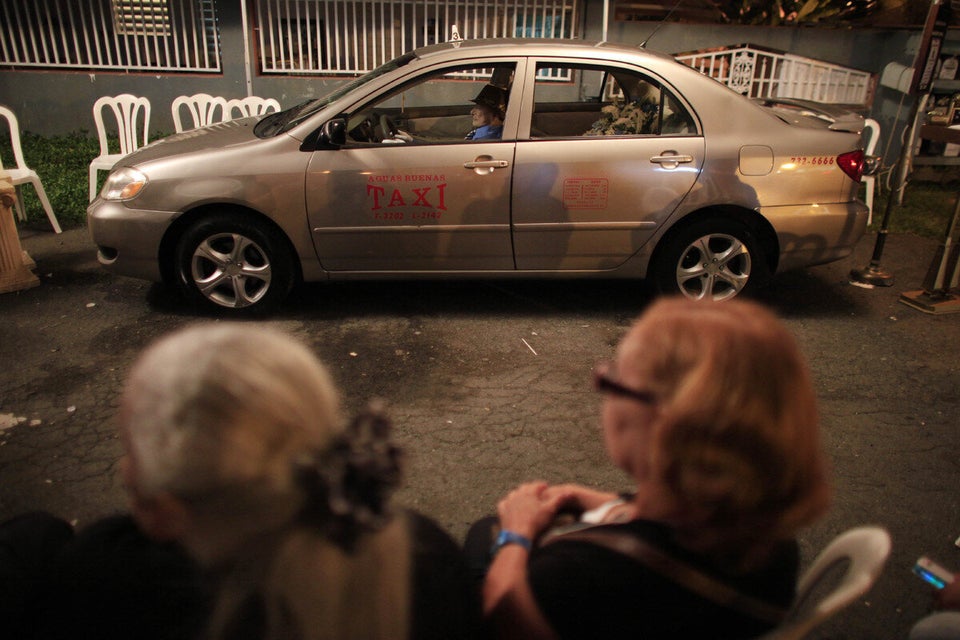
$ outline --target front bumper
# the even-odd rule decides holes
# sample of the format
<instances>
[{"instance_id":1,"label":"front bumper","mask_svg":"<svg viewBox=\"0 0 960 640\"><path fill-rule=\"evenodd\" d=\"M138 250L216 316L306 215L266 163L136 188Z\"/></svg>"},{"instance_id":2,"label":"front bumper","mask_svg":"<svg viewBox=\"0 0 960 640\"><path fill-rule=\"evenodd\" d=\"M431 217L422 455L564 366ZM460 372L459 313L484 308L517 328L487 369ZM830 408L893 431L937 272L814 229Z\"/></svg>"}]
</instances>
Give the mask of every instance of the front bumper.
<instances>
[{"instance_id":1,"label":"front bumper","mask_svg":"<svg viewBox=\"0 0 960 640\"><path fill-rule=\"evenodd\" d=\"M121 202L108 202L98 198L87 208L87 227L93 241L98 247L98 261L107 269L116 274L158 282L162 280L159 250L164 235L177 214L173 212L131 209Z\"/></svg>"}]
</instances>

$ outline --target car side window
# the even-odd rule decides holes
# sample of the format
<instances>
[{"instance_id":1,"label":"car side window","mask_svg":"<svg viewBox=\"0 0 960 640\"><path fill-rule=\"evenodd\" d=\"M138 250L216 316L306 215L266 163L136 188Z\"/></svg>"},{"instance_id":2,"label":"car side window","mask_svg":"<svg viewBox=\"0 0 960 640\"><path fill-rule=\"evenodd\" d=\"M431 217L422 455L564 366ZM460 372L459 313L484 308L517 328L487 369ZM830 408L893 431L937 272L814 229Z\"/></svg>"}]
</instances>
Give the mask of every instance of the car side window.
<instances>
[{"instance_id":1,"label":"car side window","mask_svg":"<svg viewBox=\"0 0 960 640\"><path fill-rule=\"evenodd\" d=\"M447 144L455 142L497 140L501 137L515 69L515 63L487 64L449 67L429 72L388 91L349 115L347 128L349 144L356 146L391 144Z\"/></svg>"},{"instance_id":2,"label":"car side window","mask_svg":"<svg viewBox=\"0 0 960 640\"><path fill-rule=\"evenodd\" d=\"M656 80L638 72L618 67L540 63L537 67L534 97L535 104L531 126L531 138L623 136L675 135L696 134L693 118L679 100Z\"/></svg>"}]
</instances>

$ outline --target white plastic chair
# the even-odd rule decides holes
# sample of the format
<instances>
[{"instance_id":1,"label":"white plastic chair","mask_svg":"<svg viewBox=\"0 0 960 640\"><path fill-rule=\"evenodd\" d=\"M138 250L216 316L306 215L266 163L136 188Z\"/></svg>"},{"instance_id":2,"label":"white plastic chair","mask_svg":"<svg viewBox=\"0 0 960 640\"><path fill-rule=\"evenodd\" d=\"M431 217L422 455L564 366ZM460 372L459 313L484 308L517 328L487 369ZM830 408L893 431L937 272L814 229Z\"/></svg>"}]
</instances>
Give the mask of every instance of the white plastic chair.
<instances>
[{"instance_id":1,"label":"white plastic chair","mask_svg":"<svg viewBox=\"0 0 960 640\"><path fill-rule=\"evenodd\" d=\"M194 125L185 129L198 128L213 123L225 121L230 119L226 99L219 96L214 96L204 93L199 93L189 96L183 95L174 99L171 106L173 119L176 132L181 132L185 130L181 117L181 108L186 107Z\"/></svg>"},{"instance_id":2,"label":"white plastic chair","mask_svg":"<svg viewBox=\"0 0 960 640\"><path fill-rule=\"evenodd\" d=\"M867 592L881 574L891 549L891 540L887 531L879 527L858 527L840 534L818 555L811 566L803 575L798 584L796 598L784 622L771 632L763 636L762 640L799 640ZM841 564L846 564L842 575L835 586L814 602L814 590Z\"/></svg>"},{"instance_id":3,"label":"white plastic chair","mask_svg":"<svg viewBox=\"0 0 960 640\"><path fill-rule=\"evenodd\" d=\"M61 234L61 228L56 217L37 173L26 165L22 151L18 121L14 113L7 107L0 105L0 115L6 118L10 133L10 140L16 168L4 168L0 161L0 170L4 170L10 178L12 184L19 191L20 185L29 183L33 185L42 206L55 232ZM19 196L16 200L17 215L22 221L26 218Z\"/></svg>"},{"instance_id":4,"label":"white plastic chair","mask_svg":"<svg viewBox=\"0 0 960 640\"><path fill-rule=\"evenodd\" d=\"M89 198L91 202L96 197L98 170L111 170L118 160L147 144L150 115L150 103L148 98L125 94L114 96L103 96L94 103L93 112L100 144L100 154L90 163L89 174ZM103 110L108 106L115 117L120 148L119 153L110 153L108 137L103 118Z\"/></svg>"},{"instance_id":5,"label":"white plastic chair","mask_svg":"<svg viewBox=\"0 0 960 640\"><path fill-rule=\"evenodd\" d=\"M235 117L239 118L263 115L272 112L280 112L280 104L276 99L270 98L263 98L255 96L250 96L242 99L232 99L227 102L227 120L232 119ZM234 110L238 111L240 115L234 116L233 114Z\"/></svg>"},{"instance_id":6,"label":"white plastic chair","mask_svg":"<svg viewBox=\"0 0 960 640\"><path fill-rule=\"evenodd\" d=\"M864 119L864 133L868 134L864 152L867 155L873 155L880 136L880 127L878 121L868 118ZM861 181L866 186L865 201L869 209L868 218L868 224L872 224L873 203L876 175L863 175Z\"/></svg>"}]
</instances>

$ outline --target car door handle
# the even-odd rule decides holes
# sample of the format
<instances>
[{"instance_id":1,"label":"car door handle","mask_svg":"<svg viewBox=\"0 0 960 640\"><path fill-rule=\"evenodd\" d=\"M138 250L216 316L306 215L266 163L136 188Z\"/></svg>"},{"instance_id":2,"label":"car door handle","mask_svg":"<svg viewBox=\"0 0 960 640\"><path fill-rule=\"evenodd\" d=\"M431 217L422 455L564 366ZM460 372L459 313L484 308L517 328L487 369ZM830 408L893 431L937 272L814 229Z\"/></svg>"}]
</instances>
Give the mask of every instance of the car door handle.
<instances>
[{"instance_id":1,"label":"car door handle","mask_svg":"<svg viewBox=\"0 0 960 640\"><path fill-rule=\"evenodd\" d=\"M665 168L675 168L682 163L689 163L693 162L693 157L685 154L679 154L674 151L665 151L660 155L651 157L650 162L659 164Z\"/></svg>"},{"instance_id":2,"label":"car door handle","mask_svg":"<svg viewBox=\"0 0 960 640\"><path fill-rule=\"evenodd\" d=\"M473 169L479 174L485 174L492 173L495 169L508 167L510 163L506 160L498 160L494 159L490 156L481 156L472 161L465 162L463 166L468 169Z\"/></svg>"}]
</instances>

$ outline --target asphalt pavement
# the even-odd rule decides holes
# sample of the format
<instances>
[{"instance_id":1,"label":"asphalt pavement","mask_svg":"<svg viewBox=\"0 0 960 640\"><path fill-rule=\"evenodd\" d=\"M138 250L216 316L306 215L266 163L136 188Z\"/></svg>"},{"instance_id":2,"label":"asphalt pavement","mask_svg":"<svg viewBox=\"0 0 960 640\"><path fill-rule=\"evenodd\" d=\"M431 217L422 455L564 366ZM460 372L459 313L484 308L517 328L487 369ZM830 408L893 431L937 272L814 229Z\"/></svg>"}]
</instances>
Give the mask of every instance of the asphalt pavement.
<instances>
[{"instance_id":1,"label":"asphalt pavement","mask_svg":"<svg viewBox=\"0 0 960 640\"><path fill-rule=\"evenodd\" d=\"M351 411L373 396L387 400L408 459L402 501L427 513L461 538L471 521L492 511L499 496L523 480L574 481L620 490L630 486L606 461L597 432L598 400L588 387L591 365L610 356L621 335L653 296L645 284L627 281L475 282L350 283L301 286L270 322L310 344L333 371ZM920 289L939 242L908 235L890 235L880 265L893 276L892 286L868 289L850 285L847 273L870 262L875 236L867 235L846 260L779 276L757 297L778 312L796 334L809 359L820 398L824 440L832 460L836 499L830 515L801 537L805 565L834 535L860 524L881 524L890 530L895 548L883 575L869 594L820 630L820 638L904 638L911 624L929 610L930 593L909 569L922 553L960 571L960 549L953 544L960 534L960 314L928 315L899 302L901 292ZM22 243L37 265L40 287L0 296L0 519L42 508L82 526L125 507L116 467L120 453L114 420L119 390L133 358L152 339L187 323L213 321L189 310L176 294L156 285L108 274L99 267L85 229L70 229L57 236L42 227L22 232Z\"/></svg>"}]
</instances>

